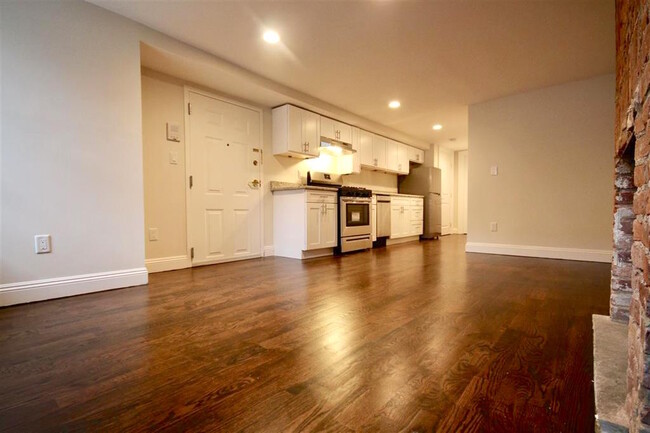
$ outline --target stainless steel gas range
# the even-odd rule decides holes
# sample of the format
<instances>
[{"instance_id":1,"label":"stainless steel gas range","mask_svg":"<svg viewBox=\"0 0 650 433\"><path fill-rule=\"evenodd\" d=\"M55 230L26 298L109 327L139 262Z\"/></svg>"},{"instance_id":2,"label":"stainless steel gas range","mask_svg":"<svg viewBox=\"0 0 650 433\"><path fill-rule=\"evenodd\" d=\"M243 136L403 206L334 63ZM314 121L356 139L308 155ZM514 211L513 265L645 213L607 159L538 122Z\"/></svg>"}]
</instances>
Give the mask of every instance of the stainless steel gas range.
<instances>
[{"instance_id":1,"label":"stainless steel gas range","mask_svg":"<svg viewBox=\"0 0 650 433\"><path fill-rule=\"evenodd\" d=\"M339 190L339 252L344 253L364 249L368 249L372 247L371 231L371 211L372 191L364 188L345 186L341 186Z\"/></svg>"}]
</instances>

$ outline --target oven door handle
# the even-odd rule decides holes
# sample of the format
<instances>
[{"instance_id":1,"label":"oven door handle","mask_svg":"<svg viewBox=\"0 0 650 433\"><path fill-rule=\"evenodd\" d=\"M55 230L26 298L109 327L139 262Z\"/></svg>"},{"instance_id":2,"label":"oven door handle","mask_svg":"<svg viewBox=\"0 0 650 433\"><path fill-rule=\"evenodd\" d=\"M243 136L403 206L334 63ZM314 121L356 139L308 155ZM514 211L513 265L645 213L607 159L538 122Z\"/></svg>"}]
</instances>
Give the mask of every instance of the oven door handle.
<instances>
[{"instance_id":1,"label":"oven door handle","mask_svg":"<svg viewBox=\"0 0 650 433\"><path fill-rule=\"evenodd\" d=\"M342 198L341 201L346 204L371 204L371 200L354 200L356 199L351 200Z\"/></svg>"}]
</instances>

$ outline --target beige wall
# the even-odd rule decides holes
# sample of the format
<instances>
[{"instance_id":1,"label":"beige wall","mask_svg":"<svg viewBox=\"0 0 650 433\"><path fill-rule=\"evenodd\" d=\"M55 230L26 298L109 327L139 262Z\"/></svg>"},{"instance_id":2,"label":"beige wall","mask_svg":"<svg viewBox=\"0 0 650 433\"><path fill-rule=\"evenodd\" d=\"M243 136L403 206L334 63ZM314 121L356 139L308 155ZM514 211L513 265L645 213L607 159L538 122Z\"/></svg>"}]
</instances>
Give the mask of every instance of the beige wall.
<instances>
[{"instance_id":1,"label":"beige wall","mask_svg":"<svg viewBox=\"0 0 650 433\"><path fill-rule=\"evenodd\" d=\"M187 252L185 190L186 181L185 164L184 113L183 107L184 93L182 86L171 81L158 79L142 74L143 158L144 184L145 228L143 235L145 239L145 255L147 259L177 256L185 256ZM167 141L166 136L166 122L178 122L181 126L181 142ZM158 240L150 241L147 231L152 228L158 229ZM177 154L177 164L170 164L170 152Z\"/></svg>"},{"instance_id":2,"label":"beige wall","mask_svg":"<svg viewBox=\"0 0 650 433\"><path fill-rule=\"evenodd\" d=\"M469 187L468 242L561 248L589 249L611 251L613 178L612 159L614 92L614 75L608 75L515 95L471 106L469 110ZM489 170L492 165L498 165L498 176L491 176ZM490 232L491 221L498 222L498 232Z\"/></svg>"},{"instance_id":3,"label":"beige wall","mask_svg":"<svg viewBox=\"0 0 650 433\"><path fill-rule=\"evenodd\" d=\"M144 164L145 225L144 234L146 259L156 259L186 255L185 162L185 144L166 141L166 123L171 121L184 123L184 85L200 88L227 99L235 99L219 91L198 86L148 69L142 69L142 104ZM263 142L264 158L263 163L264 193L264 245L273 246L273 198L270 188L270 181L304 182L307 170L336 170L336 163L323 157L307 160L272 155L271 107L261 107L263 111ZM364 170L359 174L343 176L343 182L348 185L362 186L377 190L397 192L397 176ZM158 228L159 236L158 241L148 241L148 228ZM169 151L175 151L179 153L178 165L169 164ZM254 105L250 101L239 101Z\"/></svg>"}]
</instances>

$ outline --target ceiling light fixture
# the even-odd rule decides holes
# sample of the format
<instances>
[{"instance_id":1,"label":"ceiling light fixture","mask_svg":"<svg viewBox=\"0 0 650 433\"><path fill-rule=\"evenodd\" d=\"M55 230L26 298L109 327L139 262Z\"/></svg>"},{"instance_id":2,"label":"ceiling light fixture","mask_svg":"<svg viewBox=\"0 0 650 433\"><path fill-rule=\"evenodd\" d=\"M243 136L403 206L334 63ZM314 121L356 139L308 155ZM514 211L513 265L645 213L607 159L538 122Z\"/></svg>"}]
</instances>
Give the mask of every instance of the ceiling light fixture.
<instances>
[{"instance_id":1,"label":"ceiling light fixture","mask_svg":"<svg viewBox=\"0 0 650 433\"><path fill-rule=\"evenodd\" d=\"M280 41L280 37L278 33L272 30L268 30L263 33L263 38L267 43L271 44L275 44L279 42Z\"/></svg>"},{"instance_id":2,"label":"ceiling light fixture","mask_svg":"<svg viewBox=\"0 0 650 433\"><path fill-rule=\"evenodd\" d=\"M401 105L400 101L394 100L390 102L389 102L388 106L392 109L396 109L400 107Z\"/></svg>"},{"instance_id":3,"label":"ceiling light fixture","mask_svg":"<svg viewBox=\"0 0 650 433\"><path fill-rule=\"evenodd\" d=\"M442 125L438 124L434 124L433 126L433 130L440 130L442 129Z\"/></svg>"}]
</instances>

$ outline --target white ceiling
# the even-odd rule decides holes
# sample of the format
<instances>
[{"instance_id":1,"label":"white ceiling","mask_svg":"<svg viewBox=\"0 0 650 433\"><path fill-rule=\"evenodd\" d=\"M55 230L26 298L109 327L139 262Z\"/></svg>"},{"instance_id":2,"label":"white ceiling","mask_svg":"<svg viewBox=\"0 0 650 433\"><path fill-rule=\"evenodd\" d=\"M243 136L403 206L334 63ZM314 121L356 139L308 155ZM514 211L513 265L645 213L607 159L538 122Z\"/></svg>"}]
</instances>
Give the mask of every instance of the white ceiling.
<instances>
[{"instance_id":1,"label":"white ceiling","mask_svg":"<svg viewBox=\"0 0 650 433\"><path fill-rule=\"evenodd\" d=\"M235 2L207 1L128 1L92 0L96 4L137 21L269 79L421 140L457 149L467 148L467 105L541 87L613 72L615 59L614 2L610 0L575 1L570 0L514 1L368 1L346 2L314 1L239 1ZM277 29L282 39L280 45L269 45L262 41L261 34L265 28ZM390 111L387 102L399 98L403 107ZM444 124L442 131L432 131L433 123Z\"/></svg>"}]
</instances>

